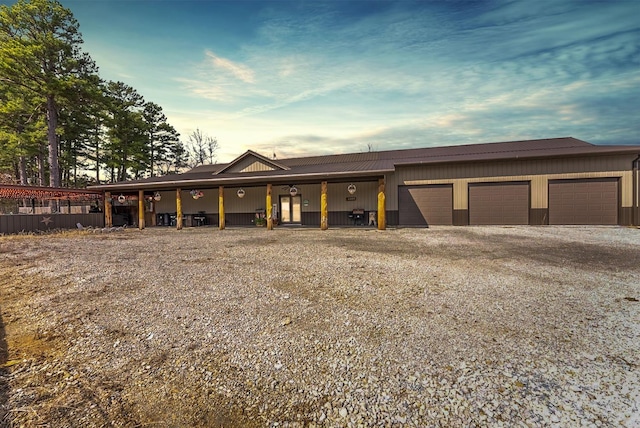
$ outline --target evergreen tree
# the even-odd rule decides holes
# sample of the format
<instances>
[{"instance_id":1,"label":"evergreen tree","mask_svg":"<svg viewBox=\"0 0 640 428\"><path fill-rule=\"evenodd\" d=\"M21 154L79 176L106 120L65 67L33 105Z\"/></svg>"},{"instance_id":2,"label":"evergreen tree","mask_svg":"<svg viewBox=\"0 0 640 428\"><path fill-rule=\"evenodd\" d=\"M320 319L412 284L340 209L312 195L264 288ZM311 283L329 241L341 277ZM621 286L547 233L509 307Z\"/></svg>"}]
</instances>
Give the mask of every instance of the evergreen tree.
<instances>
[{"instance_id":1,"label":"evergreen tree","mask_svg":"<svg viewBox=\"0 0 640 428\"><path fill-rule=\"evenodd\" d=\"M88 55L81 52L82 39L78 29L78 24L71 12L55 0L18 0L12 7L0 6L0 80L11 85L27 91L38 97L44 105L46 113L48 152L49 184L55 187L60 186L58 131L60 103L71 96L79 81L96 72L94 63Z\"/></svg>"}]
</instances>

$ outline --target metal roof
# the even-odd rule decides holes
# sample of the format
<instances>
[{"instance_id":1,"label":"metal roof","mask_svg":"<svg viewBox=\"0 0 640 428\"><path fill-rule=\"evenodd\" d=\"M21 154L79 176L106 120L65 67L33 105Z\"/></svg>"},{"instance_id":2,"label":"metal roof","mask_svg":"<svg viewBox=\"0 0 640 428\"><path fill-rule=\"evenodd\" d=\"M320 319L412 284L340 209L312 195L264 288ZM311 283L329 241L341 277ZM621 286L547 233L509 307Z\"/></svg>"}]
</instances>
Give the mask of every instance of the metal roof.
<instances>
[{"instance_id":1,"label":"metal roof","mask_svg":"<svg viewBox=\"0 0 640 428\"><path fill-rule=\"evenodd\" d=\"M233 184L243 185L268 181L278 184L293 180L299 182L303 180L327 180L344 178L375 177L395 171L396 167L411 165L524 159L573 156L583 156L597 154L640 154L640 146L596 145L570 137L560 138L464 145L370 152L278 159L277 164L283 168L267 171L239 173L225 172L239 160L255 154L249 150L235 160L227 164L199 166L185 173L96 186L91 188L107 191L145 188L150 190L183 186L209 186ZM264 161L264 157L258 154L255 158Z\"/></svg>"},{"instance_id":2,"label":"metal roof","mask_svg":"<svg viewBox=\"0 0 640 428\"><path fill-rule=\"evenodd\" d=\"M100 191L92 190L48 187L15 185L0 184L0 199L27 199L50 200L65 200L80 201L102 199L102 194Z\"/></svg>"}]
</instances>

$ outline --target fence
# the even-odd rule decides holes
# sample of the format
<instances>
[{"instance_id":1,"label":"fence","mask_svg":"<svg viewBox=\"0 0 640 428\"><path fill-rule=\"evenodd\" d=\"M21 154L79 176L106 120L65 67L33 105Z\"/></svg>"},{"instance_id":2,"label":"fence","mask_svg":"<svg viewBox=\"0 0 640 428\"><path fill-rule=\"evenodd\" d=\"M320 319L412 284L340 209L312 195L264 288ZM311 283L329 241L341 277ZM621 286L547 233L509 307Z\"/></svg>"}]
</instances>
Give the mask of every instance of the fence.
<instances>
[{"instance_id":1,"label":"fence","mask_svg":"<svg viewBox=\"0 0 640 428\"><path fill-rule=\"evenodd\" d=\"M85 214L41 214L43 215L26 214L0 215L0 234L14 234L22 232L26 232L45 231L57 229L76 229L79 222L84 228L88 226L104 228L104 213L89 213Z\"/></svg>"}]
</instances>

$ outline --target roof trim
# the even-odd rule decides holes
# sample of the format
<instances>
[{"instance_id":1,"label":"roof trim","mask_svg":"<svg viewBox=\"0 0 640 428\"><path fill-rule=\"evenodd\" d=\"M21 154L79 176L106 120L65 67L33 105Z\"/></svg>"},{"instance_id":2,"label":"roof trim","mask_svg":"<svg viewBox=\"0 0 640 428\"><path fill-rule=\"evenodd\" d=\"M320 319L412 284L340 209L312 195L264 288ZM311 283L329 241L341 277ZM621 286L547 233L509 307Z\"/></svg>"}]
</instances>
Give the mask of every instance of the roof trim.
<instances>
[{"instance_id":1,"label":"roof trim","mask_svg":"<svg viewBox=\"0 0 640 428\"><path fill-rule=\"evenodd\" d=\"M255 152L251 150L246 150L248 151L226 165L221 169L213 173L213 175L217 175L227 171L239 163L243 160L249 157L254 157L263 162L277 169L282 170L290 170L290 168L280 163L266 157Z\"/></svg>"}]
</instances>

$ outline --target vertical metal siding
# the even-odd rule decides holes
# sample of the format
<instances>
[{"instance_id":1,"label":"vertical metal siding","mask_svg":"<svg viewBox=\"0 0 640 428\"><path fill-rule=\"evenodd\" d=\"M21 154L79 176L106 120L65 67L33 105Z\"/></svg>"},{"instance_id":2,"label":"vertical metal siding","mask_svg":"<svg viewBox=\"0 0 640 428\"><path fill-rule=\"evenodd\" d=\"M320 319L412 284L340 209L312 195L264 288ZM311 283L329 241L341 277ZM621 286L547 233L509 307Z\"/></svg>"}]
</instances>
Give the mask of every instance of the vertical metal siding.
<instances>
[{"instance_id":1,"label":"vertical metal siding","mask_svg":"<svg viewBox=\"0 0 640 428\"><path fill-rule=\"evenodd\" d=\"M407 181L431 179L455 179L489 177L577 173L609 171L630 171L632 162L635 156L631 155L612 155L610 156L596 156L573 158L565 158L484 162L399 167L397 170L398 184L411 184Z\"/></svg>"}]
</instances>

